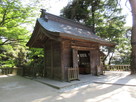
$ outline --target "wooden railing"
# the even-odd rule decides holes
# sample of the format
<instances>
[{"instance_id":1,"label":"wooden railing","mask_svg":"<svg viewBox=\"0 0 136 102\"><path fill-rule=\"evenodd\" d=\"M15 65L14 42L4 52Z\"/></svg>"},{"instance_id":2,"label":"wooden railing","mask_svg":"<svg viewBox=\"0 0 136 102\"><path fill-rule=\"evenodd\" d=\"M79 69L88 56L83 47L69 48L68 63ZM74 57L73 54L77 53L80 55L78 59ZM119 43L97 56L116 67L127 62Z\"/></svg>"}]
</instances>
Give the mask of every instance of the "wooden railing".
<instances>
[{"instance_id":1,"label":"wooden railing","mask_svg":"<svg viewBox=\"0 0 136 102\"><path fill-rule=\"evenodd\" d=\"M77 80L79 80L79 68L68 68L68 81Z\"/></svg>"},{"instance_id":2,"label":"wooden railing","mask_svg":"<svg viewBox=\"0 0 136 102\"><path fill-rule=\"evenodd\" d=\"M109 67L108 65L106 69L112 71L130 71L130 65L109 65Z\"/></svg>"}]
</instances>

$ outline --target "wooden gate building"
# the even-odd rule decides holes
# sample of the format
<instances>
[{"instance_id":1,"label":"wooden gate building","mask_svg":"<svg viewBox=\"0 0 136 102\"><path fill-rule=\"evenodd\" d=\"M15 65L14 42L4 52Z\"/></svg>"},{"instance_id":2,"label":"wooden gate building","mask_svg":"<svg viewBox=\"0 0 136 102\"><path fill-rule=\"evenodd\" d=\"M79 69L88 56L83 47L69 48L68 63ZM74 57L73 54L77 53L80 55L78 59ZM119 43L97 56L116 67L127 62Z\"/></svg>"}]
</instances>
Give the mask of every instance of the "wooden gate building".
<instances>
[{"instance_id":1,"label":"wooden gate building","mask_svg":"<svg viewBox=\"0 0 136 102\"><path fill-rule=\"evenodd\" d=\"M99 49L100 46L109 46L114 48L115 44L104 40L97 36L92 32L91 27L86 26L84 25L62 17L56 16L52 14L48 13L44 10L40 11L42 12L40 18L37 19L35 27L31 37L27 44L27 46L37 48L43 48L45 57L44 59L45 64L43 69L46 77L51 79L65 81L69 80L69 73L71 76L73 72L74 73L78 76L80 74L91 74L95 75L103 73L102 72L102 70L100 66L100 57L101 53ZM69 69L73 69L73 71L69 71Z\"/></svg>"}]
</instances>

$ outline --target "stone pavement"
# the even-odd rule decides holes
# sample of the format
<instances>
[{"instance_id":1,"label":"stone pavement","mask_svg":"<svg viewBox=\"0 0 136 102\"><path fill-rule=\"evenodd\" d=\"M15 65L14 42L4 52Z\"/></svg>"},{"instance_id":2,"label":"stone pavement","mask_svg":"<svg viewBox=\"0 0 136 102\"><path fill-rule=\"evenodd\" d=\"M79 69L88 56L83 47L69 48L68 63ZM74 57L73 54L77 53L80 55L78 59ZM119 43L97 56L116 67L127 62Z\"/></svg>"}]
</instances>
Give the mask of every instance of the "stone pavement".
<instances>
[{"instance_id":1,"label":"stone pavement","mask_svg":"<svg viewBox=\"0 0 136 102\"><path fill-rule=\"evenodd\" d=\"M6 76L0 76L0 102L136 102L136 88L135 84L136 80L136 75L129 75L129 72L105 72L107 73L103 76L96 77L94 76L90 76L92 79L90 84L84 83L84 85L79 85L79 87L76 86L76 85L72 88L74 89L69 89L72 87L68 87L69 90L65 87L63 91L56 89L44 84L38 82L34 80L32 80L18 76L4 75ZM84 75L84 81L87 80ZM93 82L93 77L95 77L94 80ZM70 82L73 83L74 81Z\"/></svg>"},{"instance_id":2,"label":"stone pavement","mask_svg":"<svg viewBox=\"0 0 136 102\"><path fill-rule=\"evenodd\" d=\"M61 89L62 91L69 90L75 88L81 87L85 85L89 85L90 83L105 84L123 85L130 86L136 86L136 75L130 75L130 72L116 71L107 71L106 70L105 75L97 76L92 76L91 74L85 75L79 75L79 79L80 79L79 81L77 80L69 82L62 82L49 79L45 78L38 78L33 80L35 80L42 83L58 89Z\"/></svg>"},{"instance_id":3,"label":"stone pavement","mask_svg":"<svg viewBox=\"0 0 136 102\"><path fill-rule=\"evenodd\" d=\"M108 70L105 74L105 76L103 76L99 79L93 82L97 83L110 84L118 85L131 86L136 86L136 75L130 75L130 72L127 72L123 71L125 72L121 71L109 71L108 73Z\"/></svg>"}]
</instances>

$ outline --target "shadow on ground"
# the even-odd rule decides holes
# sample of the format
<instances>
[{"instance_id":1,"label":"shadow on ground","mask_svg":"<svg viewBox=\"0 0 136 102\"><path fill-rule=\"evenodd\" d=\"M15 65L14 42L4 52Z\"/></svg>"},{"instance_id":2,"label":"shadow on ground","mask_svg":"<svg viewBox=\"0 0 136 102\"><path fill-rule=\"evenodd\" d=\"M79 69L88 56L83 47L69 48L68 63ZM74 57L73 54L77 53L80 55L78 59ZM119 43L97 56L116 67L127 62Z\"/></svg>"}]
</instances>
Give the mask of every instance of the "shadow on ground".
<instances>
[{"instance_id":1,"label":"shadow on ground","mask_svg":"<svg viewBox=\"0 0 136 102\"><path fill-rule=\"evenodd\" d=\"M125 75L121 73L116 73L114 74L112 73L108 75L103 76L106 78L107 76L107 79L103 79L99 77L97 81L100 84L92 83L88 84L78 88L73 89L69 91L63 92L61 92L58 90L43 84L33 80L28 79L18 76L10 76L0 77L0 98L1 102L136 102L136 93L135 95L136 90L136 86L126 86L125 84L135 81L136 81L136 76ZM110 83L111 84L105 82L108 82L112 82L117 83L121 82L125 83L124 85L120 84L115 84L117 85ZM104 81L103 82L103 83L100 82Z\"/></svg>"}]
</instances>

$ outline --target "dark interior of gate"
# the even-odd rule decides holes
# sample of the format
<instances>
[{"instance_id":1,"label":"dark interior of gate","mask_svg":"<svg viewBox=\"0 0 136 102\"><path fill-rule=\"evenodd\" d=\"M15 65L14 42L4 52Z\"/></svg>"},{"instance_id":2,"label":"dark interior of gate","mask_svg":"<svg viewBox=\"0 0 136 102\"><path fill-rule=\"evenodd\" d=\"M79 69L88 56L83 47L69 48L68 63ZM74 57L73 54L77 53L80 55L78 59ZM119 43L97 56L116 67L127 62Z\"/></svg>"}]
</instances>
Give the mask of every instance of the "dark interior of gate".
<instances>
[{"instance_id":1,"label":"dark interior of gate","mask_svg":"<svg viewBox=\"0 0 136 102\"><path fill-rule=\"evenodd\" d=\"M79 73L82 74L90 74L91 73L90 70L90 52L88 51L78 51L78 59Z\"/></svg>"}]
</instances>

